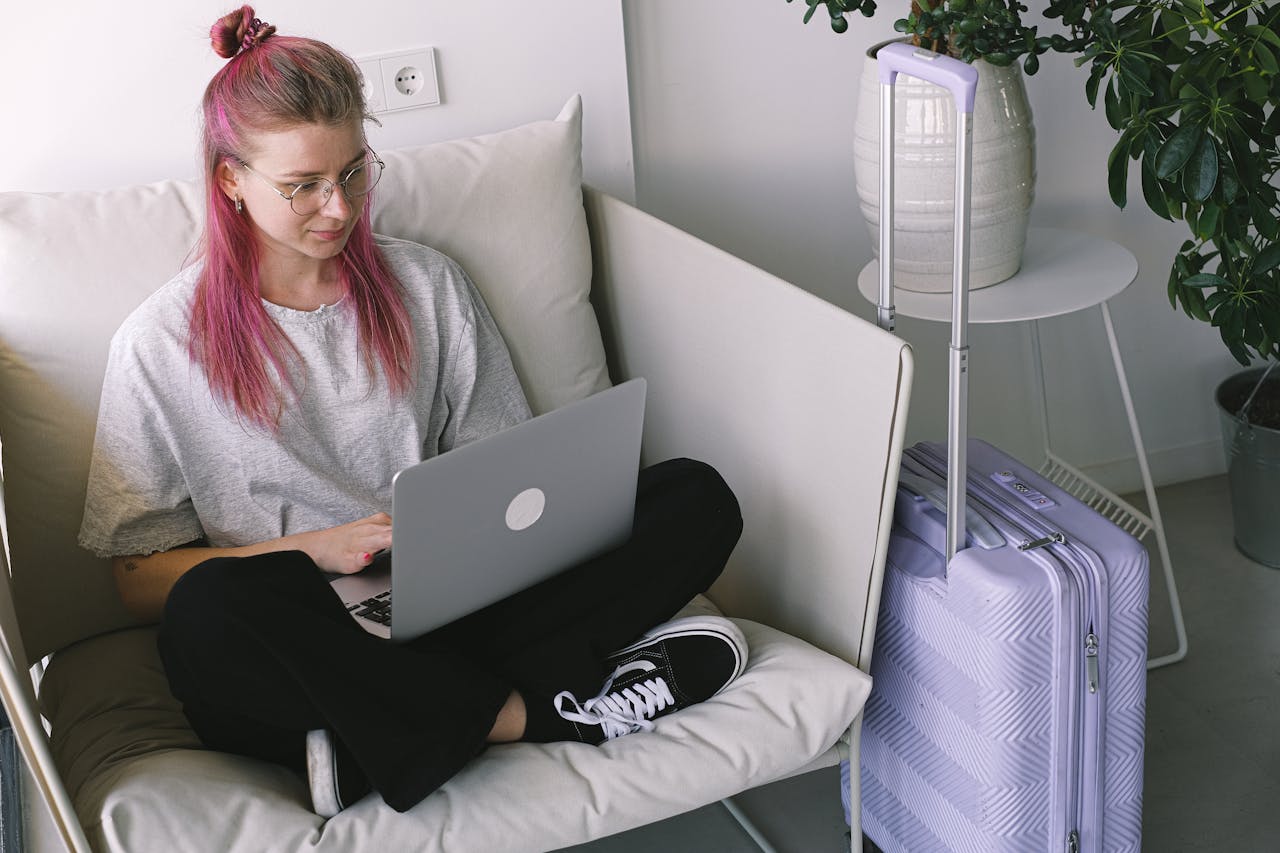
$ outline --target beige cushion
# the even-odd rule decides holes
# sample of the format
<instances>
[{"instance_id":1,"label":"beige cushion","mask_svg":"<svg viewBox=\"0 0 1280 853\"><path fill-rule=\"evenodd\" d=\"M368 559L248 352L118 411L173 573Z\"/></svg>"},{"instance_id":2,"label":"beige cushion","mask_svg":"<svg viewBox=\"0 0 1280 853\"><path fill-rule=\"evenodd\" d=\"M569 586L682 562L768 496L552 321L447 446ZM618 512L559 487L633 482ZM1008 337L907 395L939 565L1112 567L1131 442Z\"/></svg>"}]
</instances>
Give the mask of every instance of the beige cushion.
<instances>
[{"instance_id":1,"label":"beige cushion","mask_svg":"<svg viewBox=\"0 0 1280 853\"><path fill-rule=\"evenodd\" d=\"M152 629L136 629L96 638L58 654L42 685L42 709L52 724L55 755L91 843L98 849L137 852L181 850L221 851L302 850L526 851L553 849L624 830L715 801L803 768L837 742L870 693L870 678L848 664L797 639L754 622L735 619L747 637L751 653L745 673L719 696L658 721L656 731L623 737L598 748L579 744L517 744L489 748L434 794L404 814L397 814L373 794L325 824L309 811L305 781L289 770L254 760L200 750L163 678Z\"/></svg>"},{"instance_id":2,"label":"beige cushion","mask_svg":"<svg viewBox=\"0 0 1280 853\"><path fill-rule=\"evenodd\" d=\"M556 121L537 122L514 131L389 152L383 156L388 168L378 191L373 230L433 246L457 260L477 284L504 335L534 412L540 414L609 386L597 320L590 303L591 253L581 189L581 100L574 95Z\"/></svg>"},{"instance_id":3,"label":"beige cushion","mask_svg":"<svg viewBox=\"0 0 1280 853\"><path fill-rule=\"evenodd\" d=\"M119 605L105 564L76 546L93 432L109 339L129 312L180 269L196 242L203 209L200 187L190 182L164 182L110 191L52 194L0 193L0 397L0 430L16 603L27 651L37 657L84 637L132 623ZM534 409L541 412L608 385L598 326L589 305L590 250L581 197L581 104L575 95L559 117L488 136L381 153L390 168L376 193L374 231L428 243L455 257L472 275L499 323Z\"/></svg>"}]
</instances>

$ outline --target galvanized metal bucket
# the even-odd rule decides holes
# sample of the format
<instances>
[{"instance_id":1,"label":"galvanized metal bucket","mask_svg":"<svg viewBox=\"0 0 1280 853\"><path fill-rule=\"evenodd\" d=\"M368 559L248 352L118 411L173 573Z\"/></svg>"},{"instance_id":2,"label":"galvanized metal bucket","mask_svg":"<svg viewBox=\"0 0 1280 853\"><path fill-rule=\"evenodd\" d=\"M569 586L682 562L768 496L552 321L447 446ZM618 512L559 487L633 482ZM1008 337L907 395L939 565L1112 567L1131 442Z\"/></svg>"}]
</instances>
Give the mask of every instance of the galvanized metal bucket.
<instances>
[{"instance_id":1,"label":"galvanized metal bucket","mask_svg":"<svg viewBox=\"0 0 1280 853\"><path fill-rule=\"evenodd\" d=\"M1272 568L1280 568L1280 430L1256 425L1249 421L1249 409L1256 393L1270 368L1256 368L1233 375L1218 386L1215 397L1218 404L1226 457L1234 523L1234 538L1238 550L1251 559ZM1266 390L1272 393L1280 392L1280 371L1275 371L1265 377ZM1243 395L1246 401L1242 407L1239 401Z\"/></svg>"}]
</instances>

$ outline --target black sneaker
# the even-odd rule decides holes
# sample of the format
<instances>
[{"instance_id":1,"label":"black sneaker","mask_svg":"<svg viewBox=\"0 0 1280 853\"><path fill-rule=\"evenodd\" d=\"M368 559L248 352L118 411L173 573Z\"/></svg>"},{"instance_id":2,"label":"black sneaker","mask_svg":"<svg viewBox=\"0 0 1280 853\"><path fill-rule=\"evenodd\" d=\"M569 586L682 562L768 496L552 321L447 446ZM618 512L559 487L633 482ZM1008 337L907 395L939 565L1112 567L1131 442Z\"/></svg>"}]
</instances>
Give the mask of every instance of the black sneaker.
<instances>
[{"instance_id":1,"label":"black sneaker","mask_svg":"<svg viewBox=\"0 0 1280 853\"><path fill-rule=\"evenodd\" d=\"M739 628L727 618L698 616L674 620L660 625L648 632L637 642L611 655L608 659L616 667L598 695L581 703L568 690L555 696L555 708L562 718L574 724L587 740L598 742L654 728L653 720L714 696L740 675L746 664L747 652L746 640ZM583 726L600 728L589 733L583 731Z\"/></svg>"},{"instance_id":2,"label":"black sneaker","mask_svg":"<svg viewBox=\"0 0 1280 853\"><path fill-rule=\"evenodd\" d=\"M324 818L331 818L372 791L371 785L344 746L326 729L317 729L306 733L306 750L308 779L314 813Z\"/></svg>"}]
</instances>

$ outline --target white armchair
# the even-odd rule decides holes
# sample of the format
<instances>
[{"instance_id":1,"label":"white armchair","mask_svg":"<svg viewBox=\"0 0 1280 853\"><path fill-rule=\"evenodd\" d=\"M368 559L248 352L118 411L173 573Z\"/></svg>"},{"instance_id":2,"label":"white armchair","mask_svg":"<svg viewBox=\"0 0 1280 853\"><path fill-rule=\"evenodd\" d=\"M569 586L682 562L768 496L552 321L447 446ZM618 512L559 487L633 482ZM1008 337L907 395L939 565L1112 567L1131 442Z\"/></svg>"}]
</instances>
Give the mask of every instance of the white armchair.
<instances>
[{"instance_id":1,"label":"white armchair","mask_svg":"<svg viewBox=\"0 0 1280 853\"><path fill-rule=\"evenodd\" d=\"M305 780L278 766L203 750L167 690L154 645L154 627L134 624L117 601L108 566L75 546L108 338L133 307L177 270L196 240L201 208L197 186L176 181L103 193L0 195L0 417L10 583L0 584L0 623L8 656L0 656L0 691L31 773L30 794L38 805L26 830L30 850L355 850L524 851L557 849L687 811L769 782L858 755L858 716L870 689L869 663L912 372L911 352L899 339L613 198L581 188L579 113L575 98L560 118L481 138L382 153L390 167L375 212L375 230L432 244L459 259L485 294L536 410L545 410L627 376L648 377L645 461L680 455L702 458L718 468L741 499L746 531L719 583L690 607L718 607L742 624L752 651L747 671L729 690L707 702L660 721L657 730L596 746L516 744L490 748L416 808L399 815L373 795L325 823L308 810ZM52 655L36 697L28 666Z\"/></svg>"}]
</instances>

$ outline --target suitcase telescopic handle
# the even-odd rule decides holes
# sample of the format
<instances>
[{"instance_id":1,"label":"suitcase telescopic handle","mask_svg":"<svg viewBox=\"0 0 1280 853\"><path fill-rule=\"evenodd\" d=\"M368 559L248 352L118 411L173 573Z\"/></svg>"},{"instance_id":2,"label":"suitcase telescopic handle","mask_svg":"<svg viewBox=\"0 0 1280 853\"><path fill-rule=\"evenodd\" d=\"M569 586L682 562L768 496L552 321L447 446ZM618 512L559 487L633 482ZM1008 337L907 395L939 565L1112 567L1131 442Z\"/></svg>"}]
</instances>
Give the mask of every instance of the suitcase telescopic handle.
<instances>
[{"instance_id":1,"label":"suitcase telescopic handle","mask_svg":"<svg viewBox=\"0 0 1280 853\"><path fill-rule=\"evenodd\" d=\"M978 78L976 69L965 63L899 41L881 47L876 55L881 84L880 197L880 285L877 320L881 327L893 332L895 324L892 286L894 212L894 89L898 73L904 73L950 90L957 109L956 160L952 322L950 353L948 423L948 498L946 559L948 564L964 543L968 402L967 343L972 149L972 115Z\"/></svg>"}]
</instances>

